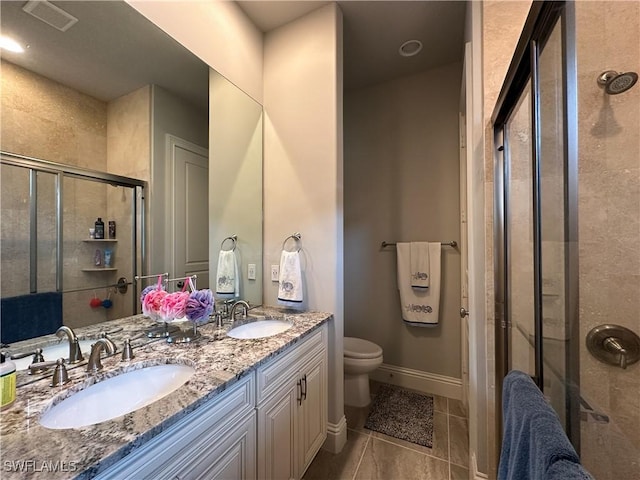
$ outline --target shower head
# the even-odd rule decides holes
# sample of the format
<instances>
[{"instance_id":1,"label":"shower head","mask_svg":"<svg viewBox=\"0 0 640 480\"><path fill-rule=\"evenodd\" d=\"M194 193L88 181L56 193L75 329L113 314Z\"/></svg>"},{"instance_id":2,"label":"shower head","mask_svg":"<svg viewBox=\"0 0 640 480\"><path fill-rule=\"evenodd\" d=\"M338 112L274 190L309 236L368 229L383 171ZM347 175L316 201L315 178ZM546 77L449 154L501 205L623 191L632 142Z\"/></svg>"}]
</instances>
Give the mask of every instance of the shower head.
<instances>
[{"instance_id":1,"label":"shower head","mask_svg":"<svg viewBox=\"0 0 640 480\"><path fill-rule=\"evenodd\" d=\"M634 72L629 72L621 73L611 70L604 72L599 76L597 81L599 86L603 87L606 93L612 95L623 93L631 88L638 81L638 74Z\"/></svg>"}]
</instances>

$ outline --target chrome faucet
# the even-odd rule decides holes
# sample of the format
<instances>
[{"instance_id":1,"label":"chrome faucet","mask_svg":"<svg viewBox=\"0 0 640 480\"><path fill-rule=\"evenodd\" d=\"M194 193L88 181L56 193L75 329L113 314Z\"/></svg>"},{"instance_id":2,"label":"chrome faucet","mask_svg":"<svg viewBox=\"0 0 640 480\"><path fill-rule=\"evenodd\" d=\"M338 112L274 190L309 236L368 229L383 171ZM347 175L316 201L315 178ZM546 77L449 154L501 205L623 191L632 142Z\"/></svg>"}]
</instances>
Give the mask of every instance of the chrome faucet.
<instances>
[{"instance_id":1,"label":"chrome faucet","mask_svg":"<svg viewBox=\"0 0 640 480\"><path fill-rule=\"evenodd\" d=\"M66 326L60 326L56 332L56 336L61 339L66 335L67 339L69 343L69 351L68 364L74 364L80 362L84 360L79 344L77 337L74 332L70 327Z\"/></svg>"},{"instance_id":2,"label":"chrome faucet","mask_svg":"<svg viewBox=\"0 0 640 480\"><path fill-rule=\"evenodd\" d=\"M93 345L92 343L91 351L88 362L87 367L88 372L94 373L102 369L103 365L101 363L101 353L103 349L109 354L114 354L116 351L116 345L109 339L105 337L98 339Z\"/></svg>"},{"instance_id":3,"label":"chrome faucet","mask_svg":"<svg viewBox=\"0 0 640 480\"><path fill-rule=\"evenodd\" d=\"M235 316L236 314L236 310L240 308L242 308L243 309L242 318L246 318L248 314L250 307L250 306L247 302L243 300L239 300L233 304L230 310L229 317L232 322L236 320Z\"/></svg>"}]
</instances>

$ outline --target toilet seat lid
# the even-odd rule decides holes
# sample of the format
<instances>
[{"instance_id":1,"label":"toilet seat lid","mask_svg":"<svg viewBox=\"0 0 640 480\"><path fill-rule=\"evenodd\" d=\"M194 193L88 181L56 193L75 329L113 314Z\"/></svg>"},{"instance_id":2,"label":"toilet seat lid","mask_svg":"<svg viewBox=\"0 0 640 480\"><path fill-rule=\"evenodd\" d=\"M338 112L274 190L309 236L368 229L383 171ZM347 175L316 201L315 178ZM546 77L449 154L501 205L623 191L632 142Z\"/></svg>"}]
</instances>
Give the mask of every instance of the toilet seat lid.
<instances>
[{"instance_id":1,"label":"toilet seat lid","mask_svg":"<svg viewBox=\"0 0 640 480\"><path fill-rule=\"evenodd\" d=\"M358 359L366 359L379 357L383 354L381 347L374 343L363 339L352 337L344 337L344 356Z\"/></svg>"}]
</instances>

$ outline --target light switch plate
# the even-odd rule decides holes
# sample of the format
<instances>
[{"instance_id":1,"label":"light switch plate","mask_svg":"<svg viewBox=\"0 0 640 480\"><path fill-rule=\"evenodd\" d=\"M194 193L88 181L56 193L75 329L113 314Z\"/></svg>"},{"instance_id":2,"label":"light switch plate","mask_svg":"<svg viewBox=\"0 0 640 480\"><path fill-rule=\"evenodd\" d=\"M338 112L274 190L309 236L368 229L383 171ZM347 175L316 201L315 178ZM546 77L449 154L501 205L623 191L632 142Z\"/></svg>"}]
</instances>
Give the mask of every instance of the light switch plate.
<instances>
[{"instance_id":1,"label":"light switch plate","mask_svg":"<svg viewBox=\"0 0 640 480\"><path fill-rule=\"evenodd\" d=\"M256 265L254 264L248 264L248 267L247 276L249 280L255 280L256 278Z\"/></svg>"},{"instance_id":2,"label":"light switch plate","mask_svg":"<svg viewBox=\"0 0 640 480\"><path fill-rule=\"evenodd\" d=\"M274 282L278 282L279 280L279 265L271 265L271 281Z\"/></svg>"}]
</instances>

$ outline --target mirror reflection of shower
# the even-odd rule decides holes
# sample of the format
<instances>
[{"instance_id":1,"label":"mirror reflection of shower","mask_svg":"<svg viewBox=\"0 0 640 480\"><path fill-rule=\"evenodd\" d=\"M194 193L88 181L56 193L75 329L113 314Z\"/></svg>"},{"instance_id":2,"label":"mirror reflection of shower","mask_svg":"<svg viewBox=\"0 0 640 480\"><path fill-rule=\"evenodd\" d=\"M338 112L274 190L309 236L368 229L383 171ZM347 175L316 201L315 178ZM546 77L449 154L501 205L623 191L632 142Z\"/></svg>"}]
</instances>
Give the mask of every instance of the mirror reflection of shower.
<instances>
[{"instance_id":1,"label":"mirror reflection of shower","mask_svg":"<svg viewBox=\"0 0 640 480\"><path fill-rule=\"evenodd\" d=\"M638 79L638 74L634 72L628 72L622 73L612 70L607 70L600 75L597 80L598 85L604 89L605 93L612 95L620 94L626 92L634 86Z\"/></svg>"}]
</instances>

